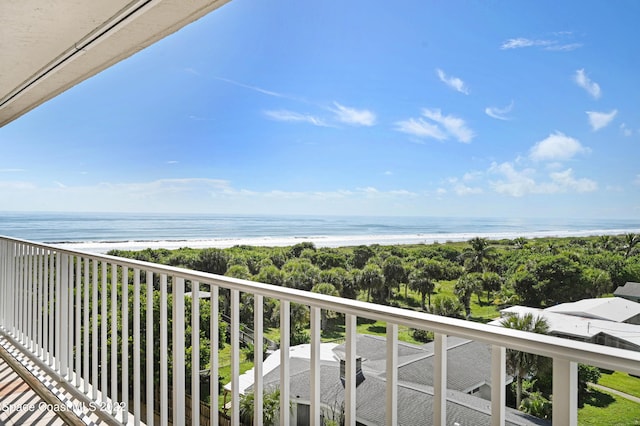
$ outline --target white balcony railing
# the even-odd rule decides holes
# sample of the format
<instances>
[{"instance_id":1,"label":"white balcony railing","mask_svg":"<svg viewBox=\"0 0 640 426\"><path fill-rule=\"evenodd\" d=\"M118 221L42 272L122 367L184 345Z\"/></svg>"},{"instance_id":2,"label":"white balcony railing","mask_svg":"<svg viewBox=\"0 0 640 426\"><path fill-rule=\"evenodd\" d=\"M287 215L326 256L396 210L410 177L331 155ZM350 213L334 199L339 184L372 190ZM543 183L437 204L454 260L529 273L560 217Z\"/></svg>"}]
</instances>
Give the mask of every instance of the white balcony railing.
<instances>
[{"instance_id":1,"label":"white balcony railing","mask_svg":"<svg viewBox=\"0 0 640 426\"><path fill-rule=\"evenodd\" d=\"M120 423L153 424L154 411L159 412L159 424L184 424L187 377L199 377L201 369L198 350L191 351L191 372L186 371L185 332L190 325L193 348L200 348L200 308L198 292L209 291L213 301L218 300L220 289L229 289L231 327L231 417L233 425L239 423L240 293L254 294L255 422L261 424L263 405L262 397L263 307L264 297L280 300L280 388L281 424L288 425L290 392L289 359L290 302L310 307L311 352L310 367L310 409L312 425L321 425L320 384L320 314L322 308L344 314L346 334L345 424L356 425L356 318L361 317L384 321L387 325L386 425L397 425L398 408L397 393L398 325L424 329L435 332L433 425L446 425L447 336L458 336L486 343L492 346L492 383L505 383L505 347L551 357L553 361L553 423L569 426L577 423L577 362L640 375L640 353L507 329L406 310L132 260L67 250L10 238L0 238L0 333L62 383L73 386L79 398L96 407L111 407L107 414ZM210 378L218 377L218 303L210 303ZM505 386L496 385L491 390L491 425L505 425ZM189 289L193 292L190 324L186 323L184 292ZM192 380L190 392L193 401L200 401L200 380ZM210 389L213 412L218 400L218 382L212 379ZM159 296L159 318L153 318L154 290ZM193 404L191 416L194 425L199 423L199 404ZM159 354L159 372L154 369L154 348ZM129 291L133 292L132 312L129 311ZM211 423L217 425L218 415L211 415ZM154 407L154 396L158 392L160 402ZM173 402L170 419L169 400Z\"/></svg>"}]
</instances>

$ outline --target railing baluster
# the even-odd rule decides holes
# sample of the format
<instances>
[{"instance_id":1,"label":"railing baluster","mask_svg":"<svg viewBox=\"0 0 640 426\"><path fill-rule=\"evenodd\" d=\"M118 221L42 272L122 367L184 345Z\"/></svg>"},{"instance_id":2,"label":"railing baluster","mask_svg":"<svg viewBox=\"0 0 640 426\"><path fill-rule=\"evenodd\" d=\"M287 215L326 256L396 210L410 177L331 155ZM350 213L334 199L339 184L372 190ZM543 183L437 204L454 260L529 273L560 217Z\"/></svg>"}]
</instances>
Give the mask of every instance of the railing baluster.
<instances>
[{"instance_id":1,"label":"railing baluster","mask_svg":"<svg viewBox=\"0 0 640 426\"><path fill-rule=\"evenodd\" d=\"M290 373L289 375L290 366L290 301L282 300L280 302L280 364L280 422L281 426L289 426L290 422Z\"/></svg>"},{"instance_id":2,"label":"railing baluster","mask_svg":"<svg viewBox=\"0 0 640 426\"><path fill-rule=\"evenodd\" d=\"M129 344L128 340L129 336L128 296L128 269L126 266L122 266L122 302L121 311L122 317L121 331L122 335L121 344L122 359L121 357L122 367L122 374L121 378L122 382L122 398L121 400L123 409L121 410L122 414L122 423L126 424L128 420L129 398L129 377L128 354Z\"/></svg>"},{"instance_id":3,"label":"railing baluster","mask_svg":"<svg viewBox=\"0 0 640 426\"><path fill-rule=\"evenodd\" d=\"M31 351L33 351L33 322L34 317L33 300L34 293L33 290L33 262L32 247L26 245L26 261L25 265L26 285L26 311L25 346Z\"/></svg>"},{"instance_id":4,"label":"railing baluster","mask_svg":"<svg viewBox=\"0 0 640 426\"><path fill-rule=\"evenodd\" d=\"M49 263L49 251L43 248L42 253L42 313L41 336L42 348L41 359L44 363L48 363L49 353L48 355L49 350L48 339L49 332L48 325L49 323L50 309L48 297L49 293L49 271L48 267Z\"/></svg>"},{"instance_id":5,"label":"railing baluster","mask_svg":"<svg viewBox=\"0 0 640 426\"><path fill-rule=\"evenodd\" d=\"M32 308L31 317L32 325L30 331L31 336L30 343L30 349L32 353L36 354L38 349L38 318L39 312L37 303L38 295L38 277L37 254L37 250L35 247L31 247L30 254L30 275L32 283L30 287L31 293L31 310Z\"/></svg>"},{"instance_id":6,"label":"railing baluster","mask_svg":"<svg viewBox=\"0 0 640 426\"><path fill-rule=\"evenodd\" d=\"M199 319L200 315L199 304L199 289L200 285L198 281L192 281L192 321L191 325L192 329L191 343L192 347L191 357L192 369L191 373L192 421L192 426L198 426L200 423L200 361L199 357L200 345L200 338Z\"/></svg>"},{"instance_id":7,"label":"railing baluster","mask_svg":"<svg viewBox=\"0 0 640 426\"><path fill-rule=\"evenodd\" d=\"M67 343L67 354L68 358L67 362L68 370L68 382L72 383L73 381L75 369L74 368L74 327L75 323L74 306L74 287L75 283L74 278L74 256L70 255L68 258L68 311L69 309L68 318L69 322L68 325L69 329Z\"/></svg>"},{"instance_id":8,"label":"railing baluster","mask_svg":"<svg viewBox=\"0 0 640 426\"><path fill-rule=\"evenodd\" d=\"M81 342L82 335L81 334L82 327L81 318L81 297L82 293L81 284L81 257L76 255L76 272L75 279L76 277L75 298L75 367L74 371L75 375L75 385L78 389L80 385L80 378L82 369L81 362L82 349Z\"/></svg>"},{"instance_id":9,"label":"railing baluster","mask_svg":"<svg viewBox=\"0 0 640 426\"><path fill-rule=\"evenodd\" d=\"M97 401L98 377L98 350L100 342L98 331L98 314L99 310L98 301L98 262L95 258L92 262L92 307L91 311L92 327L92 337L91 341L92 357L91 361L92 369L91 390L92 388L92 400ZM104 322L104 317L101 322Z\"/></svg>"},{"instance_id":10,"label":"railing baluster","mask_svg":"<svg viewBox=\"0 0 640 426\"><path fill-rule=\"evenodd\" d=\"M562 425L573 426L577 424L577 383L578 379L577 372L577 363L569 360L555 357L553 360L553 376L552 380L553 410L552 419L554 425Z\"/></svg>"},{"instance_id":11,"label":"railing baluster","mask_svg":"<svg viewBox=\"0 0 640 426\"><path fill-rule=\"evenodd\" d=\"M433 400L434 417L433 421L436 426L446 426L446 412L447 372L447 336L440 333L434 333L434 340L434 402Z\"/></svg>"},{"instance_id":12,"label":"railing baluster","mask_svg":"<svg viewBox=\"0 0 640 426\"><path fill-rule=\"evenodd\" d=\"M184 424L185 420L185 393L186 389L185 384L185 325L184 318L185 314L184 303L184 288L185 282L184 278L173 277L172 284L173 303L172 320L173 326L172 330L173 350L173 425Z\"/></svg>"},{"instance_id":13,"label":"railing baluster","mask_svg":"<svg viewBox=\"0 0 640 426\"><path fill-rule=\"evenodd\" d=\"M231 398L231 418L232 424L236 425L239 424L239 290L231 289L230 294L231 322L230 326L231 338L231 389L232 393Z\"/></svg>"},{"instance_id":14,"label":"railing baluster","mask_svg":"<svg viewBox=\"0 0 640 426\"><path fill-rule=\"evenodd\" d=\"M398 421L397 404L398 387L397 389L398 374L398 325L388 322L386 326L386 414L386 426L392 426L397 425Z\"/></svg>"},{"instance_id":15,"label":"railing baluster","mask_svg":"<svg viewBox=\"0 0 640 426\"><path fill-rule=\"evenodd\" d=\"M254 386L254 426L263 426L263 388L263 352L264 343L263 324L264 296L256 294L254 296Z\"/></svg>"},{"instance_id":16,"label":"railing baluster","mask_svg":"<svg viewBox=\"0 0 640 426\"><path fill-rule=\"evenodd\" d=\"M37 354L38 348L38 319L39 313L37 301L38 303L38 255L36 247L31 247L30 259L30 273L32 284L30 287L32 293L31 296L31 313L32 325L30 330L31 336L30 349L32 354Z\"/></svg>"},{"instance_id":17,"label":"railing baluster","mask_svg":"<svg viewBox=\"0 0 640 426\"><path fill-rule=\"evenodd\" d=\"M27 342L27 337L26 332L27 324L28 308L27 310L28 302L28 290L27 267L28 262L27 255L27 247L24 245L22 245L21 260L21 275L20 279L21 297L21 320L19 330L20 328L20 340L22 344L26 346Z\"/></svg>"},{"instance_id":18,"label":"railing baluster","mask_svg":"<svg viewBox=\"0 0 640 426\"><path fill-rule=\"evenodd\" d=\"M310 426L321 426L321 417L320 394L321 390L320 381L320 355L321 333L321 308L314 306L310 306L310 313L311 344L310 363Z\"/></svg>"},{"instance_id":19,"label":"railing baluster","mask_svg":"<svg viewBox=\"0 0 640 426\"><path fill-rule=\"evenodd\" d=\"M39 338L38 331L38 327L39 323L38 318L40 312L38 308L38 285L39 279L37 247L31 247L31 265L32 287L31 285L32 295L31 299L32 305L32 314L31 343L31 352L36 355L39 349L38 342Z\"/></svg>"},{"instance_id":20,"label":"railing baluster","mask_svg":"<svg viewBox=\"0 0 640 426\"><path fill-rule=\"evenodd\" d=\"M84 267L83 290L83 297L84 297L82 309L83 313L83 337L82 341L83 355L83 361L82 390L86 395L89 391L90 370L89 366L90 334L91 325L90 320L90 312L89 289L90 285L89 262L89 258L83 258Z\"/></svg>"},{"instance_id":21,"label":"railing baluster","mask_svg":"<svg viewBox=\"0 0 640 426\"><path fill-rule=\"evenodd\" d=\"M141 373L140 369L141 365L140 357L141 343L140 314L140 269L134 268L133 285L133 370L134 377L133 380L133 397L134 423L136 426L140 425L141 407Z\"/></svg>"},{"instance_id":22,"label":"railing baluster","mask_svg":"<svg viewBox=\"0 0 640 426\"><path fill-rule=\"evenodd\" d=\"M491 426L505 426L505 421L506 389L505 385L506 377L506 351L505 347L493 345L492 347L491 376Z\"/></svg>"},{"instance_id":23,"label":"railing baluster","mask_svg":"<svg viewBox=\"0 0 640 426\"><path fill-rule=\"evenodd\" d=\"M68 361L69 357L68 352L68 342L69 326L70 322L69 313L69 257L65 254L61 254L61 290L59 294L61 301L61 305L59 318L60 330L60 343L61 341L60 351L58 355L60 358L60 374L62 378L66 378L68 374Z\"/></svg>"},{"instance_id":24,"label":"railing baluster","mask_svg":"<svg viewBox=\"0 0 640 426\"><path fill-rule=\"evenodd\" d=\"M153 320L154 298L153 275L152 271L146 270L146 325L146 379L145 383L146 387L146 404L147 408L146 415L146 424L149 426L154 424L154 367L153 362L154 356L154 325Z\"/></svg>"},{"instance_id":25,"label":"railing baluster","mask_svg":"<svg viewBox=\"0 0 640 426\"><path fill-rule=\"evenodd\" d=\"M108 263L102 260L101 265L101 325L100 337L101 355L101 402L106 405L108 394L108 371L109 371L108 356L108 283L107 277L108 273Z\"/></svg>"},{"instance_id":26,"label":"railing baluster","mask_svg":"<svg viewBox=\"0 0 640 426\"><path fill-rule=\"evenodd\" d=\"M168 390L169 386L168 381L168 338L167 325L168 321L167 308L167 274L161 274L160 279L160 418L162 426L168 426Z\"/></svg>"},{"instance_id":27,"label":"railing baluster","mask_svg":"<svg viewBox=\"0 0 640 426\"><path fill-rule=\"evenodd\" d=\"M62 357L61 350L61 341L62 335L61 324L63 315L62 314L63 287L62 284L62 253L57 252L55 256L55 293L53 296L55 299L55 331L54 335L55 349L54 353L55 361L55 366L54 368L57 373L61 375L61 361Z\"/></svg>"},{"instance_id":28,"label":"railing baluster","mask_svg":"<svg viewBox=\"0 0 640 426\"><path fill-rule=\"evenodd\" d=\"M11 313L11 326L10 333L15 337L17 336L16 331L16 327L19 301L19 297L17 296L18 290L17 285L14 284L18 282L18 274L17 267L18 269L17 258L17 244L12 244L11 251L11 268L10 281L12 284L9 288L10 295L12 296L11 299L15 303L10 304L9 308Z\"/></svg>"},{"instance_id":29,"label":"railing baluster","mask_svg":"<svg viewBox=\"0 0 640 426\"><path fill-rule=\"evenodd\" d=\"M218 407L219 391L218 385L219 365L219 286L211 284L210 289L211 296L210 301L210 352L211 356L210 361L210 405L212 410ZM219 415L214 415L212 419L212 426L219 426Z\"/></svg>"},{"instance_id":30,"label":"railing baluster","mask_svg":"<svg viewBox=\"0 0 640 426\"><path fill-rule=\"evenodd\" d=\"M111 357L110 361L111 373L111 394L112 408L115 409L115 404L118 400L118 360L117 339L118 335L117 331L118 315L117 304L118 270L116 264L111 264L111 344Z\"/></svg>"},{"instance_id":31,"label":"railing baluster","mask_svg":"<svg viewBox=\"0 0 640 426\"><path fill-rule=\"evenodd\" d=\"M21 266L21 279L22 315L22 320L20 325L21 341L23 345L27 345L27 339L28 337L26 331L27 327L28 309L28 284L27 267L28 263L27 252L27 247L24 245L22 245Z\"/></svg>"},{"instance_id":32,"label":"railing baluster","mask_svg":"<svg viewBox=\"0 0 640 426\"><path fill-rule=\"evenodd\" d=\"M55 337L60 337L56 319L57 319L60 311L60 296L59 298L60 290L57 278L60 268L57 260L59 256L57 252L51 251L49 255L49 323L49 355L47 359L49 362L49 366L53 367L55 371L58 369L54 357L58 357L58 347L56 342L60 341L53 338Z\"/></svg>"},{"instance_id":33,"label":"railing baluster","mask_svg":"<svg viewBox=\"0 0 640 426\"><path fill-rule=\"evenodd\" d=\"M38 340L38 351L37 355L40 360L44 360L44 339L45 339L43 331L44 329L43 324L46 318L44 301L46 301L43 294L44 292L44 281L45 277L44 268L44 249L38 249L38 289L37 293L38 297L38 308L37 312L38 324L37 330Z\"/></svg>"},{"instance_id":34,"label":"railing baluster","mask_svg":"<svg viewBox=\"0 0 640 426\"><path fill-rule=\"evenodd\" d=\"M355 315L347 314L345 316L345 404L345 425L355 426L356 422L356 340L357 318Z\"/></svg>"}]
</instances>

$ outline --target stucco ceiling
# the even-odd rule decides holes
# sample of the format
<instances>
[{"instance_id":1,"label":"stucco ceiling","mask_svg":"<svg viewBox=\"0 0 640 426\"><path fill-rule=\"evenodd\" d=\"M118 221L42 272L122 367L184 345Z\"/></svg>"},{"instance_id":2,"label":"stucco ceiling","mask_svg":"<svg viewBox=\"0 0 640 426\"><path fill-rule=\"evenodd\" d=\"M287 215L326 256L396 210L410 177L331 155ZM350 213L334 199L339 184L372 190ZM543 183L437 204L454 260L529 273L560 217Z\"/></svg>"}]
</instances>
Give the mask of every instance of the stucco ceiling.
<instances>
[{"instance_id":1,"label":"stucco ceiling","mask_svg":"<svg viewBox=\"0 0 640 426\"><path fill-rule=\"evenodd\" d=\"M49 99L199 18L224 4L230 0L0 0L0 127L14 120Z\"/></svg>"}]
</instances>

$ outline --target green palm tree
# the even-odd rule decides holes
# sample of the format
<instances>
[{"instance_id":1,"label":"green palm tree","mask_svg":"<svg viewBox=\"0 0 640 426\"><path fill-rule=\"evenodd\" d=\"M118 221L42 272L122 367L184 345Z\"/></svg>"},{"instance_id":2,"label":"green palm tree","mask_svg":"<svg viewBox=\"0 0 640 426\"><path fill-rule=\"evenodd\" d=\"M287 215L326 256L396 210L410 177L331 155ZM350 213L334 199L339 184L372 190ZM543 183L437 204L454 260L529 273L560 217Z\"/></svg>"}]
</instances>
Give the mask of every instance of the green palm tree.
<instances>
[{"instance_id":1,"label":"green palm tree","mask_svg":"<svg viewBox=\"0 0 640 426\"><path fill-rule=\"evenodd\" d=\"M360 282L361 288L367 290L368 294L367 301L371 301L371 295L372 291L376 291L382 289L384 286L384 277L382 269L378 266L373 263L368 263L363 269L360 278Z\"/></svg>"},{"instance_id":2,"label":"green palm tree","mask_svg":"<svg viewBox=\"0 0 640 426\"><path fill-rule=\"evenodd\" d=\"M279 409L280 391L278 387L272 390L263 390L263 424L266 426L272 426L277 424L279 419ZM239 407L239 412L242 425L252 425L254 420L254 394L252 392L241 396ZM291 403L289 408L292 408Z\"/></svg>"},{"instance_id":3,"label":"green palm tree","mask_svg":"<svg viewBox=\"0 0 640 426\"><path fill-rule=\"evenodd\" d=\"M519 409L522 399L522 383L524 378L534 375L538 372L542 364L544 357L530 353L507 349L506 354L506 365L508 373L516 378L516 407ZM549 330L549 326L546 320L539 316L534 316L531 312L522 316L516 315L511 315L503 319L500 324L504 327L529 332L541 334L546 334Z\"/></svg>"},{"instance_id":4,"label":"green palm tree","mask_svg":"<svg viewBox=\"0 0 640 426\"><path fill-rule=\"evenodd\" d=\"M465 261L465 266L469 272L484 272L486 268L486 264L491 260L495 258L495 249L486 238L474 237L469 243L471 247L464 250L460 257Z\"/></svg>"},{"instance_id":5,"label":"green palm tree","mask_svg":"<svg viewBox=\"0 0 640 426\"><path fill-rule=\"evenodd\" d=\"M461 276L457 281L454 288L454 292L463 306L467 317L470 317L471 313L470 305L471 303L471 296L480 289L482 289L479 279L480 274L476 273L469 273Z\"/></svg>"},{"instance_id":6,"label":"green palm tree","mask_svg":"<svg viewBox=\"0 0 640 426\"><path fill-rule=\"evenodd\" d=\"M314 286L311 290L311 292L338 297L340 295L334 285L329 283L319 283ZM329 316L329 312L325 309L321 309L321 329L325 330L327 325L327 321ZM331 313L334 315L336 313Z\"/></svg>"},{"instance_id":7,"label":"green palm tree","mask_svg":"<svg viewBox=\"0 0 640 426\"><path fill-rule=\"evenodd\" d=\"M419 292L421 296L421 306L424 311L425 309L425 296L428 296L428 305L431 305L431 296L435 289L435 282L444 279L444 270L443 265L440 261L432 259L427 260L418 260L415 264L414 268L409 275L409 286L414 290Z\"/></svg>"},{"instance_id":8,"label":"green palm tree","mask_svg":"<svg viewBox=\"0 0 640 426\"><path fill-rule=\"evenodd\" d=\"M461 303L453 297L445 296L439 296L434 299L433 305L429 306L428 312L433 314L443 316L454 318L462 318L463 307Z\"/></svg>"},{"instance_id":9,"label":"green palm tree","mask_svg":"<svg viewBox=\"0 0 640 426\"><path fill-rule=\"evenodd\" d=\"M635 251L637 246L640 242L640 235L632 233L629 233L624 236L624 240L623 249L625 254L625 258L630 257Z\"/></svg>"}]
</instances>

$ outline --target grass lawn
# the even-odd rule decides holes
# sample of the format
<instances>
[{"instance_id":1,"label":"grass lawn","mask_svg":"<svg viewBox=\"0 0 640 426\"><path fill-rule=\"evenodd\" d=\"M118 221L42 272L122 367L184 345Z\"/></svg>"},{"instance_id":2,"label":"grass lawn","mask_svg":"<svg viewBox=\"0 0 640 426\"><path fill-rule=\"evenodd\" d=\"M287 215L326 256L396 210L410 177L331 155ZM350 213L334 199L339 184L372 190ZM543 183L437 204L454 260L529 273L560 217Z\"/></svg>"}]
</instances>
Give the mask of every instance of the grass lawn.
<instances>
[{"instance_id":1,"label":"grass lawn","mask_svg":"<svg viewBox=\"0 0 640 426\"><path fill-rule=\"evenodd\" d=\"M499 308L486 300L486 294L482 294L480 304L476 295L472 296L471 307L471 320L485 323L500 316ZM396 292L396 296L393 300L395 306L420 311L420 294L410 289L405 289L404 283ZM386 336L386 323L365 318L358 318L357 333L382 336ZM344 340L344 323L339 323L334 320L330 319L328 328L322 332L322 342L329 342L334 341L339 342ZM455 280L439 282L436 287L436 291L432 296L432 302L435 297L444 296L456 298L454 292ZM419 345L424 344L412 338L409 327L399 326L398 337L400 341ZM264 337L279 342L281 331L277 328L264 329ZM358 300L366 301L368 295L364 292L360 292Z\"/></svg>"},{"instance_id":2,"label":"grass lawn","mask_svg":"<svg viewBox=\"0 0 640 426\"><path fill-rule=\"evenodd\" d=\"M487 302L486 293L482 294L480 303L478 303L478 297L474 294L471 299L471 320L485 323L499 317L500 315L498 306ZM432 298L439 296L446 296L456 298L454 291L454 288L456 283L455 279L450 281L442 281L437 284L436 288L436 292L432 297Z\"/></svg>"},{"instance_id":3,"label":"grass lawn","mask_svg":"<svg viewBox=\"0 0 640 426\"><path fill-rule=\"evenodd\" d=\"M588 426L597 426L606 425L615 426L640 425L640 405L623 398L591 388L590 395L583 408L579 409L578 414L578 424Z\"/></svg>"},{"instance_id":4,"label":"grass lawn","mask_svg":"<svg viewBox=\"0 0 640 426\"><path fill-rule=\"evenodd\" d=\"M640 398L640 378L633 377L626 373L618 372L614 372L610 374L603 372L599 381L598 384L635 396Z\"/></svg>"},{"instance_id":5,"label":"grass lawn","mask_svg":"<svg viewBox=\"0 0 640 426\"><path fill-rule=\"evenodd\" d=\"M219 374L221 378L220 381L224 384L231 382L231 348L229 345L225 345L225 347L219 351ZM240 350L240 374L242 374L253 367L253 363L246 360L244 353ZM221 391L218 402L218 407L222 408L224 401L224 395Z\"/></svg>"}]
</instances>

